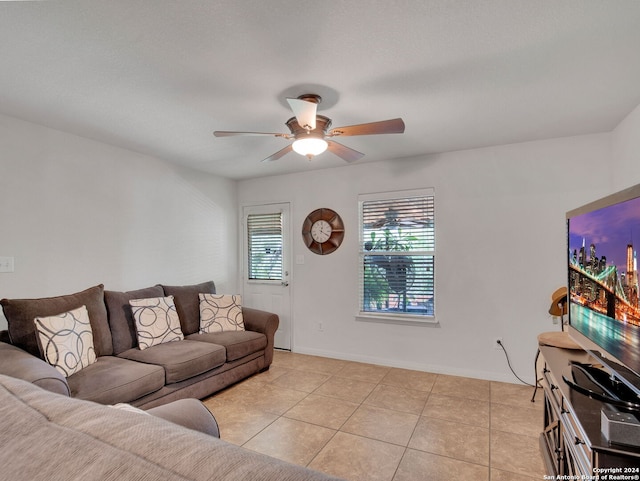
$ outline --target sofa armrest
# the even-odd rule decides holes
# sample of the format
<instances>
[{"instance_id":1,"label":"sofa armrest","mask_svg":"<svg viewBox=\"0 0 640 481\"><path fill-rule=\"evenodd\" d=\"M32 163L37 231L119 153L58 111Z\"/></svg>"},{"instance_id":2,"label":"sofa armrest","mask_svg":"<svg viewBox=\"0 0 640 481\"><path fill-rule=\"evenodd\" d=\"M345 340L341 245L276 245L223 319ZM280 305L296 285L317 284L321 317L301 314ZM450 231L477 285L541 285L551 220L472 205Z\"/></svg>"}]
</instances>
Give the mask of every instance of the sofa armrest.
<instances>
[{"instance_id":1,"label":"sofa armrest","mask_svg":"<svg viewBox=\"0 0 640 481\"><path fill-rule=\"evenodd\" d=\"M243 307L242 310L245 329L248 330L265 334L267 338L267 345L265 349L265 368L269 367L273 360L274 341L275 333L279 325L279 318L276 314L252 308Z\"/></svg>"},{"instance_id":2,"label":"sofa armrest","mask_svg":"<svg viewBox=\"0 0 640 481\"><path fill-rule=\"evenodd\" d=\"M146 412L153 415L187 428L201 432L219 438L220 436L218 424L214 416L201 401L193 398L182 399L147 410Z\"/></svg>"},{"instance_id":3,"label":"sofa armrest","mask_svg":"<svg viewBox=\"0 0 640 481\"><path fill-rule=\"evenodd\" d=\"M8 330L1 330L0 333L0 342L6 343L10 344L10 338Z\"/></svg>"},{"instance_id":4,"label":"sofa armrest","mask_svg":"<svg viewBox=\"0 0 640 481\"><path fill-rule=\"evenodd\" d=\"M0 342L0 374L9 376L27 381L49 391L67 396L70 396L70 390L65 377L56 369L44 361L11 344Z\"/></svg>"}]
</instances>

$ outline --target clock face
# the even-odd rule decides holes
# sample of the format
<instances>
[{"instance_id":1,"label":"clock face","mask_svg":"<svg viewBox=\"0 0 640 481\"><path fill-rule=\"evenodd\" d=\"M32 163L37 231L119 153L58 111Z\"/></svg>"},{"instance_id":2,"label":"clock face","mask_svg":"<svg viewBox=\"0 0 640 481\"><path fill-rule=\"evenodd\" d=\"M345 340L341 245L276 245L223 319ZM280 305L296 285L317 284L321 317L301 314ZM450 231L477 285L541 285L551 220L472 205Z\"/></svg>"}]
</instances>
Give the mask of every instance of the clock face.
<instances>
[{"instance_id":1,"label":"clock face","mask_svg":"<svg viewBox=\"0 0 640 481\"><path fill-rule=\"evenodd\" d=\"M332 228L330 224L325 220L318 220L312 225L311 230L311 235L314 241L322 244L328 241L331 236Z\"/></svg>"},{"instance_id":2,"label":"clock face","mask_svg":"<svg viewBox=\"0 0 640 481\"><path fill-rule=\"evenodd\" d=\"M325 255L334 252L341 244L344 238L345 232L344 225L339 215L333 210L325 208L321 208L312 212L305 218L302 228L302 237L307 248L312 252L319 255Z\"/></svg>"}]
</instances>

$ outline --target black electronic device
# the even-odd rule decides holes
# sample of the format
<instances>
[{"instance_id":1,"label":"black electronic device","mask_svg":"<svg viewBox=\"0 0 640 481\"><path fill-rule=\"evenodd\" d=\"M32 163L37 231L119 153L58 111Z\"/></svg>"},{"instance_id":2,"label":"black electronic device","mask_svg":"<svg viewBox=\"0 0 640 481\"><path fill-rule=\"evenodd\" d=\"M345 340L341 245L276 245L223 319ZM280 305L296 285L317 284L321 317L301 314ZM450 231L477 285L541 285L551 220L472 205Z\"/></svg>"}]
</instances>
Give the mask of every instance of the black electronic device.
<instances>
[{"instance_id":1,"label":"black electronic device","mask_svg":"<svg viewBox=\"0 0 640 481\"><path fill-rule=\"evenodd\" d=\"M575 362L571 362L571 379L564 375L562 376L565 383L574 390L591 398L599 401L607 403L623 411L633 413L640 413L640 403L631 402L630 399L634 399L635 393L625 384L619 381L615 376L611 376L607 371L598 366Z\"/></svg>"}]
</instances>

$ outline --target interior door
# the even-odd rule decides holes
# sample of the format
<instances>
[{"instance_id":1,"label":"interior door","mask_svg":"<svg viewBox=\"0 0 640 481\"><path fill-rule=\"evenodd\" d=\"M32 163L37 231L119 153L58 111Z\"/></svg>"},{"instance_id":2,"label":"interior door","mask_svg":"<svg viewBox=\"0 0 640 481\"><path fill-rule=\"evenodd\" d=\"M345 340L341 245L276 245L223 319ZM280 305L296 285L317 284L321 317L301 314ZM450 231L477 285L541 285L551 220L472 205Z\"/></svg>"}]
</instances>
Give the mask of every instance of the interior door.
<instances>
[{"instance_id":1,"label":"interior door","mask_svg":"<svg viewBox=\"0 0 640 481\"><path fill-rule=\"evenodd\" d=\"M290 208L288 203L248 206L243 207L243 305L279 314L280 324L275 336L275 348L291 350L291 317L290 280L290 249L289 213Z\"/></svg>"}]
</instances>

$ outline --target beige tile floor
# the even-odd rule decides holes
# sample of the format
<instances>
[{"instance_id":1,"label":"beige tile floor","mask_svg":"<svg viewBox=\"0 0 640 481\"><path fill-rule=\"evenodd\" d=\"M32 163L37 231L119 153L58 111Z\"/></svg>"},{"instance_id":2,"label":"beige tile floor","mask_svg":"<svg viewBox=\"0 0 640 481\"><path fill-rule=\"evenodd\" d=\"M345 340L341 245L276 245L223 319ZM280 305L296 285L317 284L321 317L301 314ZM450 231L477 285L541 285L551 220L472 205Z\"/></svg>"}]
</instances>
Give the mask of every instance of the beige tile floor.
<instances>
[{"instance_id":1,"label":"beige tile floor","mask_svg":"<svg viewBox=\"0 0 640 481\"><path fill-rule=\"evenodd\" d=\"M224 440L264 454L352 481L494 480L503 481L542 479L545 473L537 439L543 424L542 398L540 394L536 403L531 403L531 387L459 377L276 351L271 370L252 377L207 399L205 403L216 417Z\"/></svg>"}]
</instances>

